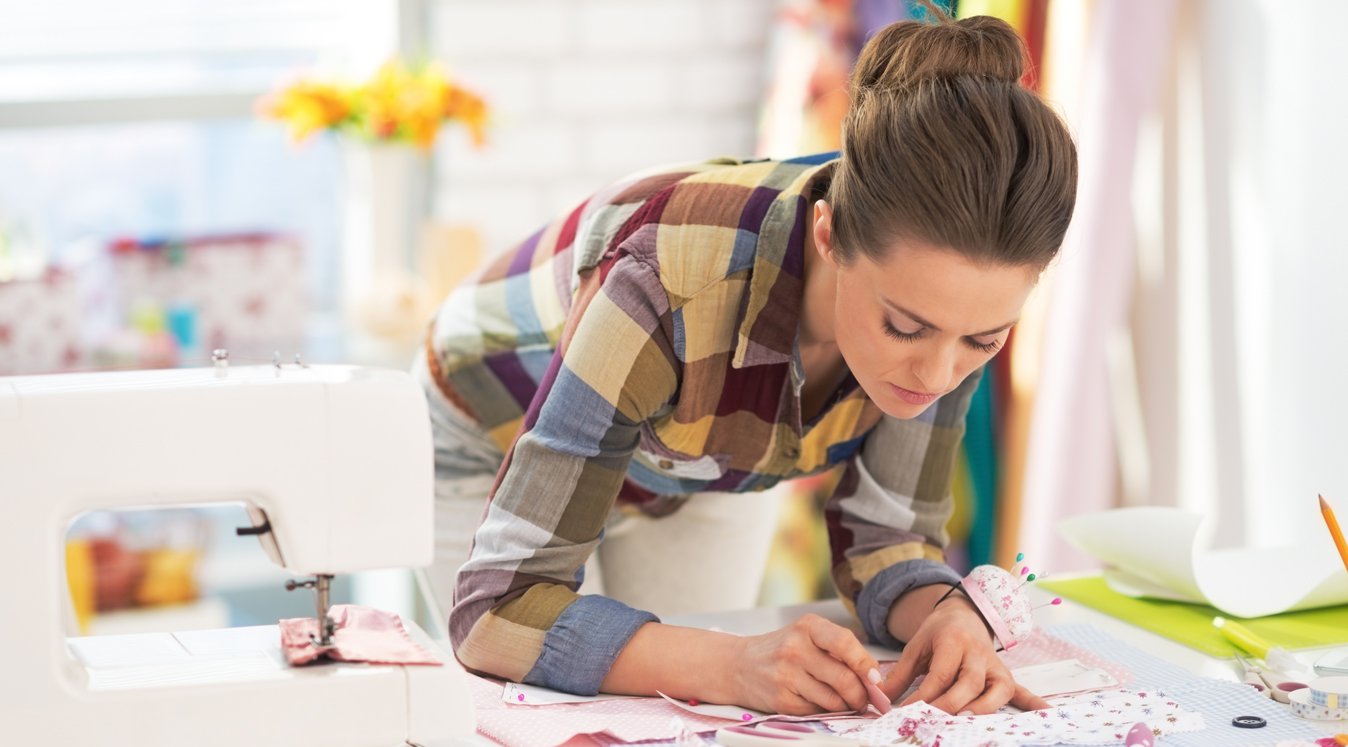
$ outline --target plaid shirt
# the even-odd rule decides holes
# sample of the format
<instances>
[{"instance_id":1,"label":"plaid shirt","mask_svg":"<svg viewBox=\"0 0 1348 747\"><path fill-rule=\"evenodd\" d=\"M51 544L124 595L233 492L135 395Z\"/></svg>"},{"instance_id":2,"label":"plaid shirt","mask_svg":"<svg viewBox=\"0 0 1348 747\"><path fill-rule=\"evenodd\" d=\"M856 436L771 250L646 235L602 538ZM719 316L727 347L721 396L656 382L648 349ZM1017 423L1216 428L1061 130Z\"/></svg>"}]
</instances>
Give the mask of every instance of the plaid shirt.
<instances>
[{"instance_id":1,"label":"plaid shirt","mask_svg":"<svg viewBox=\"0 0 1348 747\"><path fill-rule=\"evenodd\" d=\"M898 645L884 627L888 609L911 586L960 580L943 561L951 475L976 374L913 421L885 417L849 375L815 418L801 422L803 376L797 346L810 196L827 184L836 153L783 161L740 162L725 159L637 174L602 190L510 251L448 297L433 320L427 362L440 390L482 425L507 454L470 556L459 575L449 629L456 654L469 669L570 692L595 694L620 650L640 626L657 618L604 597L576 595L586 559L602 538L602 527L616 501L659 515L676 509L689 493L754 491L845 463L845 475L825 508L836 585L873 640Z\"/></svg>"}]
</instances>

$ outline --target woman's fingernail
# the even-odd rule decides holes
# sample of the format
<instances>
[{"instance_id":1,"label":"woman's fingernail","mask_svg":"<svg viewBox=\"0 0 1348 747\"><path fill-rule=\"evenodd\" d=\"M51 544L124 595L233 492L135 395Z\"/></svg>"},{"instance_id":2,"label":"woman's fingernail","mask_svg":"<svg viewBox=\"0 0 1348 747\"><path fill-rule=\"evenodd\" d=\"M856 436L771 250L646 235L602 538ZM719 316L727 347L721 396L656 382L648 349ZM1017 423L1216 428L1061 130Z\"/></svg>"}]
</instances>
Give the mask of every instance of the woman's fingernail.
<instances>
[{"instance_id":1,"label":"woman's fingernail","mask_svg":"<svg viewBox=\"0 0 1348 747\"><path fill-rule=\"evenodd\" d=\"M871 683L878 685L882 681L882 677L877 668L871 668L868 672L868 678Z\"/></svg>"},{"instance_id":2,"label":"woman's fingernail","mask_svg":"<svg viewBox=\"0 0 1348 747\"><path fill-rule=\"evenodd\" d=\"M974 715L971 710L965 710L956 714L960 717L970 716Z\"/></svg>"}]
</instances>

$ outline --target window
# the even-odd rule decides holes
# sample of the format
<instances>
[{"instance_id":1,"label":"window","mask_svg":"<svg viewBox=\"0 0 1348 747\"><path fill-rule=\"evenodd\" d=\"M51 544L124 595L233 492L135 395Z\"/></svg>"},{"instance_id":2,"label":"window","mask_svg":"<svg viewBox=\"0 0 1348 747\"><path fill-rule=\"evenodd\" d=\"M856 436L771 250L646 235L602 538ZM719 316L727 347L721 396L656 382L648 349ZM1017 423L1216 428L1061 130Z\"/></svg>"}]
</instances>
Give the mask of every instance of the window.
<instances>
[{"instance_id":1,"label":"window","mask_svg":"<svg viewBox=\"0 0 1348 747\"><path fill-rule=\"evenodd\" d=\"M76 260L81 250L121 237L154 239L272 231L297 236L305 248L307 285L313 309L333 309L340 217L341 156L334 144L319 138L299 148L289 145L280 126L253 117L256 99L299 71L315 69L352 70L386 57L399 46L398 24L408 3L387 0L128 0L112 4L96 0L51 0L40 3L0 0L0 280L41 276L45 268Z\"/></svg>"}]
</instances>

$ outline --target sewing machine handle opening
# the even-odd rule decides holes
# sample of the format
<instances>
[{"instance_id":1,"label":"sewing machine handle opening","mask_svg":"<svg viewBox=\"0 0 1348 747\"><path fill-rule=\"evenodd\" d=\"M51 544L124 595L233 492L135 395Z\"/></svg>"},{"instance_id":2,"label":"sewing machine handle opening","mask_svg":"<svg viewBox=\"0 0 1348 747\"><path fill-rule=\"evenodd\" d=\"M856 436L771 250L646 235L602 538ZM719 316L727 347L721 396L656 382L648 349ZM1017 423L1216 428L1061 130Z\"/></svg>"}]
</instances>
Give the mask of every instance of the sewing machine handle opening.
<instances>
[{"instance_id":1,"label":"sewing machine handle opening","mask_svg":"<svg viewBox=\"0 0 1348 747\"><path fill-rule=\"evenodd\" d=\"M236 536L253 536L271 533L271 526L269 520L264 518L262 525L243 527L235 527Z\"/></svg>"}]
</instances>

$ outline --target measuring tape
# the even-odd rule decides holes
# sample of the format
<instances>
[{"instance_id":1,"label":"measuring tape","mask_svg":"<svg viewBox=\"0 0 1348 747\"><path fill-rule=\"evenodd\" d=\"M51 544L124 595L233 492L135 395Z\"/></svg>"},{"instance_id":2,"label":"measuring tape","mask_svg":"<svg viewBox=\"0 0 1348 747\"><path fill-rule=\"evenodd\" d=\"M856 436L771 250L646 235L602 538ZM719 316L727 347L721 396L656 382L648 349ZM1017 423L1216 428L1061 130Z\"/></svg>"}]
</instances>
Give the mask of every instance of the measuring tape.
<instances>
[{"instance_id":1,"label":"measuring tape","mask_svg":"<svg viewBox=\"0 0 1348 747\"><path fill-rule=\"evenodd\" d=\"M1318 678L1310 683L1311 695L1311 703L1330 708L1344 709L1348 708L1348 676L1335 676Z\"/></svg>"},{"instance_id":2,"label":"measuring tape","mask_svg":"<svg viewBox=\"0 0 1348 747\"><path fill-rule=\"evenodd\" d=\"M1301 718L1324 721L1341 721L1348 720L1348 677L1336 677L1321 677L1311 681L1308 687L1289 693L1290 704L1294 712Z\"/></svg>"}]
</instances>

